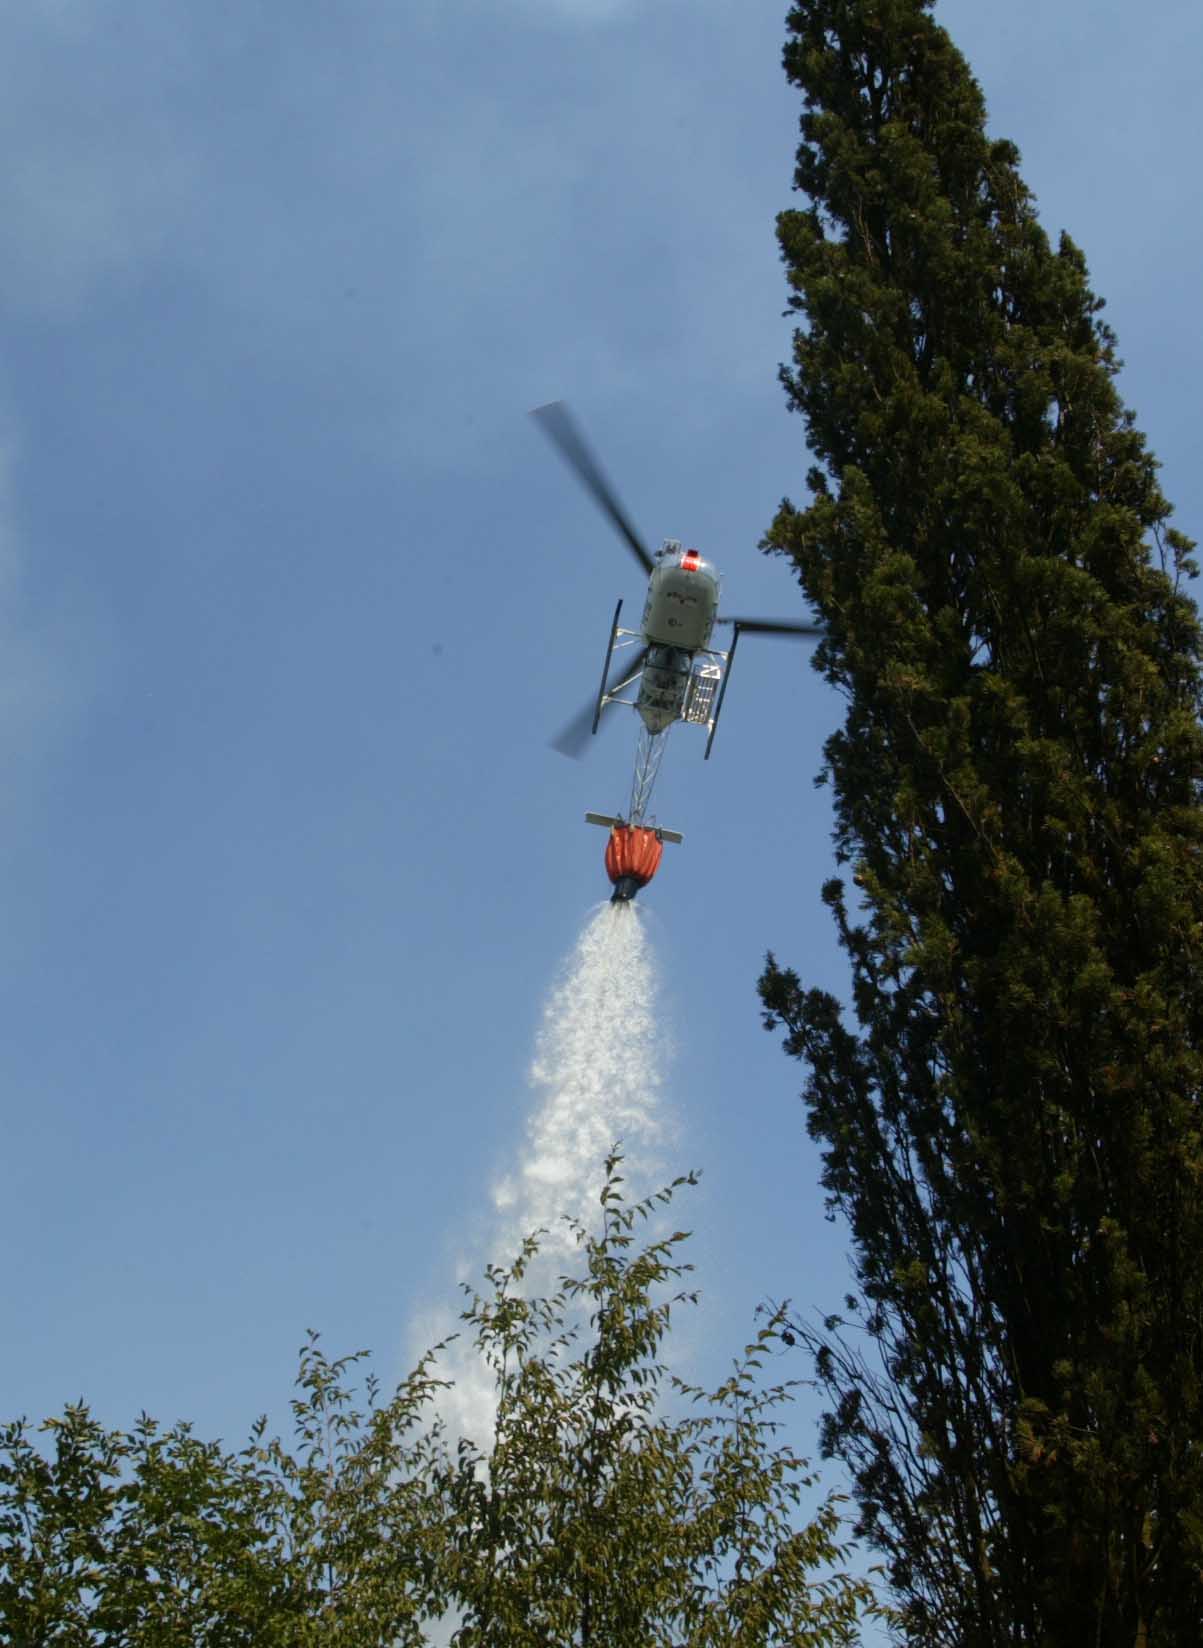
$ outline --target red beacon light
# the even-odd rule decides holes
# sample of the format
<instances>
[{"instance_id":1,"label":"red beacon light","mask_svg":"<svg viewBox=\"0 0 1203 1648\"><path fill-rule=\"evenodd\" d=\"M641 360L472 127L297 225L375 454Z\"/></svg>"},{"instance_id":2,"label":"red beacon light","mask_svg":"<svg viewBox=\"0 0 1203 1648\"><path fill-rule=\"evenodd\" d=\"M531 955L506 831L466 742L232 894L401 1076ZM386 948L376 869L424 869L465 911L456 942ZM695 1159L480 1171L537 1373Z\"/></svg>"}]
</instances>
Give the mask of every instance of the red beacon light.
<instances>
[{"instance_id":1,"label":"red beacon light","mask_svg":"<svg viewBox=\"0 0 1203 1648\"><path fill-rule=\"evenodd\" d=\"M696 549L692 548L685 551L680 564L683 570L694 572L698 570L701 558L699 553Z\"/></svg>"}]
</instances>

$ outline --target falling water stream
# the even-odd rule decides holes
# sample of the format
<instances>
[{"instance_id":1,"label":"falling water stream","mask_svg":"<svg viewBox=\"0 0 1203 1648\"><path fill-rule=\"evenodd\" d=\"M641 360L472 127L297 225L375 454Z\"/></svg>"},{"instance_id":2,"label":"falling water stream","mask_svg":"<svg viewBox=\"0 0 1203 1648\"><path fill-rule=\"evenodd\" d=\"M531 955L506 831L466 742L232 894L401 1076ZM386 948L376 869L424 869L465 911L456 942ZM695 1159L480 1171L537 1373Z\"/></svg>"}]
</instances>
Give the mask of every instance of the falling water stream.
<instances>
[{"instance_id":1,"label":"falling water stream","mask_svg":"<svg viewBox=\"0 0 1203 1648\"><path fill-rule=\"evenodd\" d=\"M482 1251L462 1259L462 1280L476 1283L487 1260L508 1265L530 1232L545 1229L540 1255L525 1279L530 1293L552 1290L574 1246L568 1219L596 1228L604 1161L612 1146L620 1143L633 1196L655 1188L657 1146L665 1129L660 1100L665 1052L663 1025L658 1014L657 968L642 917L631 904L605 904L592 913L546 1000L529 1074L532 1103L516 1159L493 1187ZM456 1383L441 1394L440 1407L450 1430L485 1442L492 1427L493 1386L467 1343L460 1338L442 1360L442 1372ZM416 1325L426 1345L455 1327L450 1313L441 1312Z\"/></svg>"},{"instance_id":2,"label":"falling water stream","mask_svg":"<svg viewBox=\"0 0 1203 1648\"><path fill-rule=\"evenodd\" d=\"M662 1025L657 1016L655 963L642 918L632 904L606 904L592 914L545 1006L529 1076L534 1102L518 1164L496 1186L493 1195L503 1247L510 1247L532 1228L546 1227L550 1234L547 1251L566 1252L569 1244L564 1215L586 1222L596 1205L603 1159L618 1140L633 1170L642 1168L661 1131L659 1104Z\"/></svg>"}]
</instances>

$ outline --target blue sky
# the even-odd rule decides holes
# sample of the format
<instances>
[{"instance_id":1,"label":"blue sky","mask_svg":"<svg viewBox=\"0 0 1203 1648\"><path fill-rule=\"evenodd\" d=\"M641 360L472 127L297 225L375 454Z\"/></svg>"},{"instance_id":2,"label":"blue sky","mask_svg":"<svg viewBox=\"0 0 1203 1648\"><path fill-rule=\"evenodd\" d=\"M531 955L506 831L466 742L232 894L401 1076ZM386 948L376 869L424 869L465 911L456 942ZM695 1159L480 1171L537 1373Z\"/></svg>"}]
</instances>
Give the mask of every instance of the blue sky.
<instances>
[{"instance_id":1,"label":"blue sky","mask_svg":"<svg viewBox=\"0 0 1203 1648\"><path fill-rule=\"evenodd\" d=\"M455 1265L486 1225L492 1188L513 1164L533 1101L526 1075L548 986L604 887L601 835L580 818L624 803L634 727L615 727L579 767L549 751L546 740L592 688L614 599L642 595L634 568L524 414L561 395L579 412L647 538L680 537L719 561L729 609L801 615L789 569L755 551L781 494L802 497L807 453L774 378L790 340L772 218L788 204L799 101L779 71L784 5L693 0L295 4L40 1L0 21L0 219L0 634L4 640L0 1094L4 1105L0 1414L44 1416L83 1393L111 1424L146 1410L237 1441L260 1409L282 1410L306 1326L339 1350L367 1344L395 1372L416 1313L453 1295ZM753 985L766 947L829 989L846 978L817 890L831 870L829 802L811 783L840 707L794 647L745 642L712 760L679 728L658 787L660 819L685 831L645 903L663 977L671 1167L705 1170L693 1200L706 1346L735 1346L766 1293L829 1305L847 1279L841 1231L826 1224L797 1096L802 1074L760 1029ZM1127 363L1121 387L1158 455L1183 530L1199 531L1200 271L1195 102L1203 13L1181 0L1141 17L1120 3L951 0L937 8L985 86L993 130L1018 141L1048 229L1068 228L1085 250Z\"/></svg>"}]
</instances>

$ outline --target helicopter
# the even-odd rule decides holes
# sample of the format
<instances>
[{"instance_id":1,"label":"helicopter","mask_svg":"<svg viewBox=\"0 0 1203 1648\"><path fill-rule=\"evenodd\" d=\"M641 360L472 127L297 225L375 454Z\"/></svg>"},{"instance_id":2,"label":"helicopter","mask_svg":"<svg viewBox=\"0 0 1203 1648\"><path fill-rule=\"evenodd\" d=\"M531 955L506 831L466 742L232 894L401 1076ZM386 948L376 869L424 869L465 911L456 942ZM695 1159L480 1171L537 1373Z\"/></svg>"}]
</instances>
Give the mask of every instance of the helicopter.
<instances>
[{"instance_id":1,"label":"helicopter","mask_svg":"<svg viewBox=\"0 0 1203 1648\"><path fill-rule=\"evenodd\" d=\"M552 742L555 749L574 758L581 756L608 706L619 703L635 708L641 722L628 815L585 814L587 822L610 828L605 864L614 889L612 902L626 903L656 874L664 841L681 842L681 834L648 822L648 810L669 730L678 720L707 728L704 759L709 759L740 633L807 636L822 633L816 624L784 620L723 616L718 613L720 578L716 566L697 551L669 538L653 556L629 520L599 462L564 402L555 401L535 409L531 414L630 550L649 581L639 629L621 628L622 599L614 610L598 691ZM729 625L734 633L726 650L710 645L714 628Z\"/></svg>"}]
</instances>

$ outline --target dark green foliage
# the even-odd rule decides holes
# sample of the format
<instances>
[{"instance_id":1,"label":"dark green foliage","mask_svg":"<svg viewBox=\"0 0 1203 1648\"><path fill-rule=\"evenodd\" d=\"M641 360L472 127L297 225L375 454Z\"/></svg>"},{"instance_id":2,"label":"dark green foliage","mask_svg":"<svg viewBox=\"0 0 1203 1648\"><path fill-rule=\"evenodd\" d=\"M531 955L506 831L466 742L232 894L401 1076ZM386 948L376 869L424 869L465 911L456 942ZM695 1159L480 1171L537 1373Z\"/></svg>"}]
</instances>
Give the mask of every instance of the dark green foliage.
<instances>
[{"instance_id":1,"label":"dark green foliage","mask_svg":"<svg viewBox=\"0 0 1203 1648\"><path fill-rule=\"evenodd\" d=\"M354 1648L423 1643L421 1621L439 1606L431 1582L437 1545L429 1520L429 1474L439 1455L437 1432L415 1430L435 1387L424 1362L383 1407L369 1378L367 1412L354 1410L344 1376L363 1354L329 1362L312 1335L301 1356L294 1412L296 1451L292 1454L257 1425L249 1446L237 1454L195 1439L186 1423L164 1432L144 1414L131 1434L105 1431L81 1404L42 1426L52 1446L41 1451L20 1422L0 1433L0 1637L18 1648L104 1644L108 1648L296 1648L319 1643Z\"/></svg>"},{"instance_id":2,"label":"dark green foliage","mask_svg":"<svg viewBox=\"0 0 1203 1648\"><path fill-rule=\"evenodd\" d=\"M854 1643L857 1611L871 1602L867 1586L835 1575L819 1580L815 1571L839 1559L837 1514L830 1500L810 1524L796 1520L803 1488L810 1484L803 1460L773 1438L789 1388L761 1386L762 1366L778 1340L779 1323L773 1319L735 1361L730 1377L713 1393L682 1383L659 1359L674 1308L697 1300L692 1292L671 1293L691 1267L675 1262L682 1232L632 1253L634 1224L670 1201L672 1189L635 1206L623 1205L616 1158L609 1163L600 1236L576 1231L585 1260L584 1275L564 1279L554 1296L527 1298L521 1288L536 1245L531 1241L511 1270L490 1270L491 1296L474 1298L466 1316L498 1391L496 1430L489 1452L464 1444L451 1481L452 1591L462 1615L461 1648L530 1648L573 1643L609 1648L751 1648L755 1645Z\"/></svg>"},{"instance_id":3,"label":"dark green foliage","mask_svg":"<svg viewBox=\"0 0 1203 1648\"><path fill-rule=\"evenodd\" d=\"M847 698L847 721L826 747L840 862L852 864L857 906L835 880L824 890L852 964L857 1035L844 1028L837 1004L770 960L760 985L768 1022L811 1067L805 1096L831 1202L850 1220L863 1300L847 1307L870 1340L868 1361L834 1323L805 1329L833 1404L824 1443L853 1467L864 1527L888 1555L911 1641L928 1644L1193 1643L1203 1639L1203 1142L1200 1137L1203 899L1199 639L1194 606L1181 589L1191 544L1169 528L1154 461L1117 394L1114 344L1073 243L1048 244L1010 145L985 136L982 94L925 0L806 0L790 13L785 68L806 98L796 178L810 205L781 215L778 230L800 326L784 383L817 458L807 509L783 503L766 544L789 557L828 627L818 664Z\"/></svg>"},{"instance_id":4,"label":"dark green foliage","mask_svg":"<svg viewBox=\"0 0 1203 1648\"><path fill-rule=\"evenodd\" d=\"M687 1269L674 1260L681 1232L632 1251L634 1222L670 1203L675 1186L634 1207L623 1204L616 1158L608 1164L600 1235L578 1231L585 1271L545 1298L523 1291L539 1243L533 1237L510 1269L490 1268L486 1296L473 1296L465 1317L497 1392L495 1436L485 1443L463 1438L452 1452L439 1422L432 1352L384 1404L369 1377L366 1408L356 1409L345 1379L361 1355L328 1362L313 1336L302 1352L292 1452L259 1426L239 1454L196 1441L186 1425L164 1434L144 1416L132 1435L104 1430L81 1405L42 1427L49 1445L40 1449L20 1423L0 1431L0 1641L27 1648L393 1648L439 1641L460 1648L654 1648L837 1647L855 1642L857 1615L874 1609L868 1586L831 1570L840 1559L838 1513L829 1499L809 1523L799 1517L806 1464L774 1436L788 1388L762 1385L762 1368L779 1335L773 1320L713 1394L670 1379L660 1358L673 1307L695 1296L671 1292ZM659 1398L666 1384L686 1416L673 1416Z\"/></svg>"}]
</instances>

